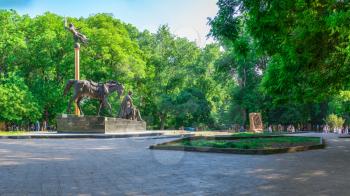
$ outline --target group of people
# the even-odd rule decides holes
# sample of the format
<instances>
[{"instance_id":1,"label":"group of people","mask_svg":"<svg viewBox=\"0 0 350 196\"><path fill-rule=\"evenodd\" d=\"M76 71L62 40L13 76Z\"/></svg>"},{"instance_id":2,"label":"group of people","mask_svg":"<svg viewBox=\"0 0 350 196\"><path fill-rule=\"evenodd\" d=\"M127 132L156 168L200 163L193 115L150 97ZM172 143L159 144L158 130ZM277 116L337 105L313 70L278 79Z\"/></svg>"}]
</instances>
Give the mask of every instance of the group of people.
<instances>
[{"instance_id":1,"label":"group of people","mask_svg":"<svg viewBox=\"0 0 350 196\"><path fill-rule=\"evenodd\" d=\"M38 120L32 123L26 124L8 124L4 126L3 127L4 130L13 131L24 131L22 130L29 131L50 131L55 130L55 127L53 125L49 125L45 119L43 122L39 122Z\"/></svg>"},{"instance_id":2,"label":"group of people","mask_svg":"<svg viewBox=\"0 0 350 196\"><path fill-rule=\"evenodd\" d=\"M53 125L49 125L45 119L41 124L39 121L34 122L36 123L31 124L30 130L33 131L52 131L56 130L56 127Z\"/></svg>"},{"instance_id":3,"label":"group of people","mask_svg":"<svg viewBox=\"0 0 350 196\"><path fill-rule=\"evenodd\" d=\"M280 124L278 125L269 125L267 129L270 132L278 131L281 132L285 131L290 132L292 133L297 131L298 130L318 131L323 131L323 133L331 133L331 132L339 134L350 134L349 131L349 126L340 127L332 128L328 125L316 125L318 126L313 128L315 129L310 128L308 129L303 128L305 129L298 128L300 127L295 128L294 125L292 125L284 126Z\"/></svg>"},{"instance_id":4,"label":"group of people","mask_svg":"<svg viewBox=\"0 0 350 196\"><path fill-rule=\"evenodd\" d=\"M277 129L276 131L276 127L272 126L274 125L270 125L269 124L268 129L269 132L278 131L280 132L285 131L285 126L284 126L280 124L278 126L277 124ZM287 126L286 131L289 132L295 132L296 130L294 126L294 125L291 124Z\"/></svg>"},{"instance_id":5,"label":"group of people","mask_svg":"<svg viewBox=\"0 0 350 196\"><path fill-rule=\"evenodd\" d=\"M324 133L328 133L333 132L339 134L349 134L349 128L348 126L342 127L336 127L332 129L331 128L330 126L326 124L325 126L324 124L323 131Z\"/></svg>"}]
</instances>

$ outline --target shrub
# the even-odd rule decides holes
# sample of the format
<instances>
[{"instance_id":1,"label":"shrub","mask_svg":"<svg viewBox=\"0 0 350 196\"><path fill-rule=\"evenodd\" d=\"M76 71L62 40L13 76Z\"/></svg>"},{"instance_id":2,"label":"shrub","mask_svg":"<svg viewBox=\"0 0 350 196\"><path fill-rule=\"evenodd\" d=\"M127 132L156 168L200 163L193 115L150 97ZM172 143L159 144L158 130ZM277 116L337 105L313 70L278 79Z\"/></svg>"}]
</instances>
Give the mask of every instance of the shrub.
<instances>
[{"instance_id":1,"label":"shrub","mask_svg":"<svg viewBox=\"0 0 350 196\"><path fill-rule=\"evenodd\" d=\"M330 116L329 114L325 120L326 122L331 128L331 129L335 130L333 129L341 128L343 125L345 121L343 118L334 114L330 114Z\"/></svg>"}]
</instances>

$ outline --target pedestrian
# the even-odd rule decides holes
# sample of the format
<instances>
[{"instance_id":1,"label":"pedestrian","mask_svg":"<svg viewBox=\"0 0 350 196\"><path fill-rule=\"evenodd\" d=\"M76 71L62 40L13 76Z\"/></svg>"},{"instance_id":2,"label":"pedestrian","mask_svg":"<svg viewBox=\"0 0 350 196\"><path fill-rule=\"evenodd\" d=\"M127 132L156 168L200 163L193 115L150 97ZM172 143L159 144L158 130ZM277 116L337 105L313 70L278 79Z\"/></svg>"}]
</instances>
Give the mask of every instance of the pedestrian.
<instances>
[{"instance_id":1,"label":"pedestrian","mask_svg":"<svg viewBox=\"0 0 350 196\"><path fill-rule=\"evenodd\" d=\"M295 133L295 129L294 124L293 126L292 124L290 129L292 133Z\"/></svg>"},{"instance_id":2,"label":"pedestrian","mask_svg":"<svg viewBox=\"0 0 350 196\"><path fill-rule=\"evenodd\" d=\"M47 122L45 119L42 124L42 131L47 131Z\"/></svg>"},{"instance_id":3,"label":"pedestrian","mask_svg":"<svg viewBox=\"0 0 350 196\"><path fill-rule=\"evenodd\" d=\"M37 120L35 123L35 127L36 131L40 131L40 122Z\"/></svg>"},{"instance_id":4,"label":"pedestrian","mask_svg":"<svg viewBox=\"0 0 350 196\"><path fill-rule=\"evenodd\" d=\"M329 129L327 123L325 126L324 124L323 131L323 132L327 134L329 130L327 129Z\"/></svg>"},{"instance_id":5,"label":"pedestrian","mask_svg":"<svg viewBox=\"0 0 350 196\"><path fill-rule=\"evenodd\" d=\"M271 134L273 130L272 128L272 125L269 125L268 130Z\"/></svg>"}]
</instances>

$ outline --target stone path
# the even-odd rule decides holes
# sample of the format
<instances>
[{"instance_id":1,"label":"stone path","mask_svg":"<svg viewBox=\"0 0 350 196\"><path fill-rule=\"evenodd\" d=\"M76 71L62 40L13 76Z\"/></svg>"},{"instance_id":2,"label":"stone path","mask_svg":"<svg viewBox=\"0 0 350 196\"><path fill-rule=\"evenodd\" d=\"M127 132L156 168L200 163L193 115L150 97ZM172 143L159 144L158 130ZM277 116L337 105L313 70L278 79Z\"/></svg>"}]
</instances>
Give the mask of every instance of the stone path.
<instances>
[{"instance_id":1,"label":"stone path","mask_svg":"<svg viewBox=\"0 0 350 196\"><path fill-rule=\"evenodd\" d=\"M168 151L151 150L147 149L149 145L170 140L164 139L131 138L119 139L48 139L14 140L4 139L0 140L0 195L145 195L284 195L350 195L350 139L339 139L333 135L327 135L326 140L328 145L327 149L296 153L260 156Z\"/></svg>"}]
</instances>

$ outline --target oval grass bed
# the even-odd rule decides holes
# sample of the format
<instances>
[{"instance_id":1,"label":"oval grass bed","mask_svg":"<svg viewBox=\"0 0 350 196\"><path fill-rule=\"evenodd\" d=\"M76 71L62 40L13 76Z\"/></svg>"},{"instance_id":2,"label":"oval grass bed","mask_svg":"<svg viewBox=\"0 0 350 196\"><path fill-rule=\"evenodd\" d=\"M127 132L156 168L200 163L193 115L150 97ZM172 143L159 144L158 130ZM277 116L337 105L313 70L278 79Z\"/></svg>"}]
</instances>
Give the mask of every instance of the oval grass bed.
<instances>
[{"instance_id":1,"label":"oval grass bed","mask_svg":"<svg viewBox=\"0 0 350 196\"><path fill-rule=\"evenodd\" d=\"M319 137L291 136L267 136L257 135L255 136L227 136L205 137L192 137L180 139L160 144L150 146L150 149L169 150L195 151L202 152L234 153L241 154L271 154L280 153L295 152L316 149L321 149L325 147L323 139Z\"/></svg>"}]
</instances>

